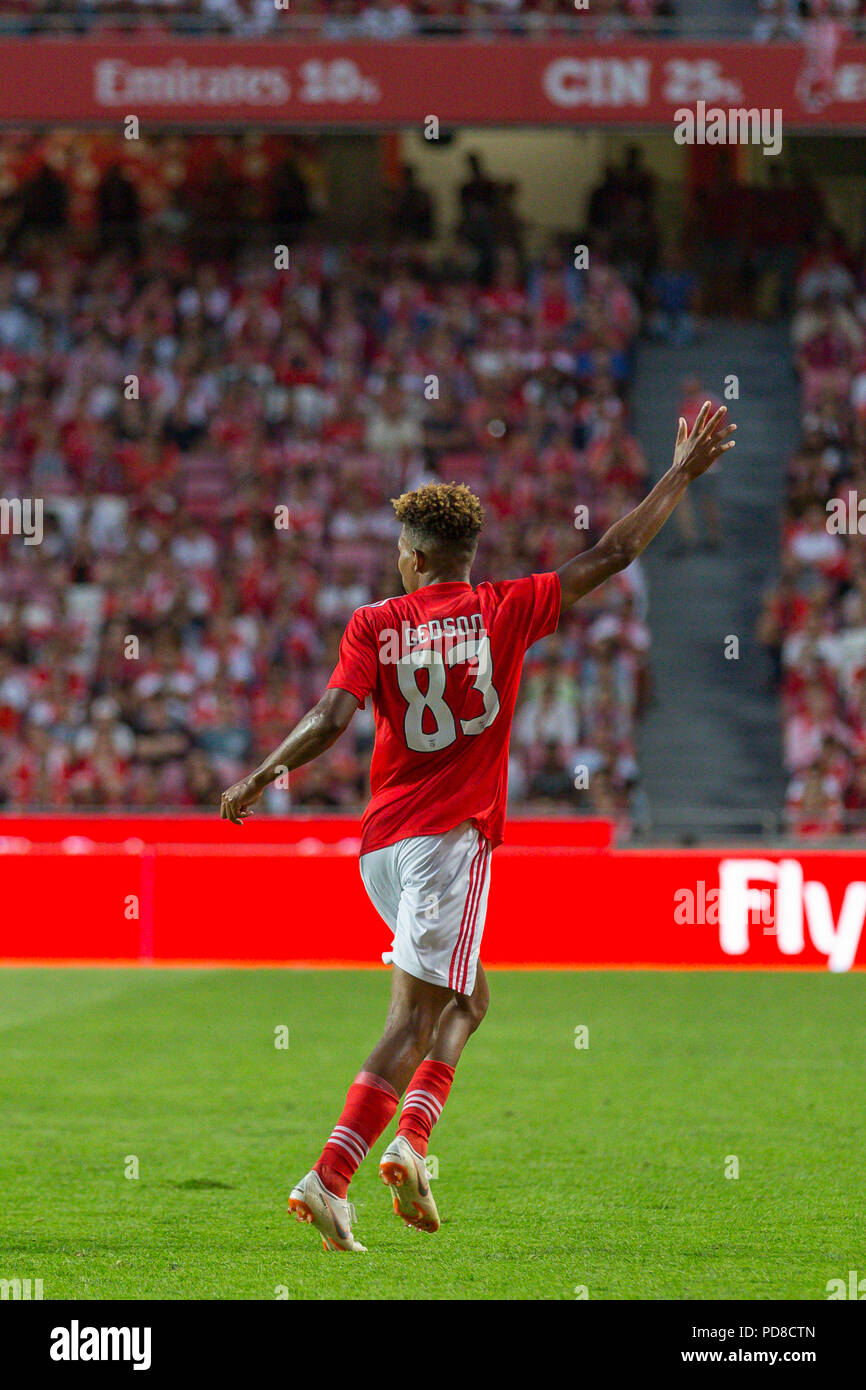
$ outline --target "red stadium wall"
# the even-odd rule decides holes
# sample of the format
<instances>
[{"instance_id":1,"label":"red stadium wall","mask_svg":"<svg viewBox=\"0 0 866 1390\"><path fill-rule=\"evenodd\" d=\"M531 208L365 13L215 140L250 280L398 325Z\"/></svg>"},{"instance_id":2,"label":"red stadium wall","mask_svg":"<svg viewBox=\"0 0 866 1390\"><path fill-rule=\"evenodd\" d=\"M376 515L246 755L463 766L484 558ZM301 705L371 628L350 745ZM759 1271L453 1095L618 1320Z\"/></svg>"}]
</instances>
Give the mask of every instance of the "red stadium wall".
<instances>
[{"instance_id":1,"label":"red stadium wall","mask_svg":"<svg viewBox=\"0 0 866 1390\"><path fill-rule=\"evenodd\" d=\"M0 927L0 960L20 961L376 964L391 938L365 896L357 866L357 824L352 821L259 821L240 829L214 819L185 821L6 819L0 823L3 894ZM491 966L802 967L841 971L866 964L866 856L858 851L613 850L603 821L513 822L509 828L510 842L495 854L483 959Z\"/></svg>"}]
</instances>

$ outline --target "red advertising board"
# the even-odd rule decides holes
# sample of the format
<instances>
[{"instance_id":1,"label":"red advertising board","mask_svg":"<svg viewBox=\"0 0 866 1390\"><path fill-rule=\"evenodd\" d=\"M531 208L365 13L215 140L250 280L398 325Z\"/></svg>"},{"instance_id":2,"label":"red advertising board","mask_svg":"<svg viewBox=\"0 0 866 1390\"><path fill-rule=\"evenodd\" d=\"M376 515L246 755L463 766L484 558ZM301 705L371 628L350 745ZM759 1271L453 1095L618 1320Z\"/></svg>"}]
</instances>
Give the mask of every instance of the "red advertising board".
<instances>
[{"instance_id":1,"label":"red advertising board","mask_svg":"<svg viewBox=\"0 0 866 1390\"><path fill-rule=\"evenodd\" d=\"M291 42L170 38L144 41L131 37L67 40L32 37L0 39L0 121L11 122L95 121L119 125L131 113L146 122L312 126L420 124L433 115L443 124L673 125L676 111L703 102L711 107L779 110L790 128L866 126L866 46L850 43L839 45L723 43L473 40L374 42Z\"/></svg>"},{"instance_id":2,"label":"red advertising board","mask_svg":"<svg viewBox=\"0 0 866 1390\"><path fill-rule=\"evenodd\" d=\"M79 834L55 842L21 834L26 822L5 823L0 838L4 908L0 917L0 961L126 961L146 963L340 964L376 965L391 938L367 899L357 868L357 826L343 822L339 840L300 831L294 842L269 843L236 829L235 842L171 842L164 824L161 843L114 831L101 841ZM579 835L580 822L562 822L546 843L508 844L496 851L482 957L491 966L683 968L796 967L843 972L866 964L866 853L855 850L624 850L589 848L567 843L569 830Z\"/></svg>"},{"instance_id":3,"label":"red advertising board","mask_svg":"<svg viewBox=\"0 0 866 1390\"><path fill-rule=\"evenodd\" d=\"M66 853L86 852L89 842L95 845L120 845L128 841L142 841L148 845L177 845L208 844L235 849L257 844L302 845L315 849L317 843L334 844L345 842L356 854L360 843L358 819L344 816L317 817L297 814L290 817L252 816L239 828L213 814L196 814L176 816L149 815L10 815L0 816L0 854L13 851L19 841L66 846ZM614 826L609 820L588 817L539 820L513 816L509 821L509 838L513 844L605 848L612 845ZM26 847L19 843L18 852Z\"/></svg>"}]
</instances>

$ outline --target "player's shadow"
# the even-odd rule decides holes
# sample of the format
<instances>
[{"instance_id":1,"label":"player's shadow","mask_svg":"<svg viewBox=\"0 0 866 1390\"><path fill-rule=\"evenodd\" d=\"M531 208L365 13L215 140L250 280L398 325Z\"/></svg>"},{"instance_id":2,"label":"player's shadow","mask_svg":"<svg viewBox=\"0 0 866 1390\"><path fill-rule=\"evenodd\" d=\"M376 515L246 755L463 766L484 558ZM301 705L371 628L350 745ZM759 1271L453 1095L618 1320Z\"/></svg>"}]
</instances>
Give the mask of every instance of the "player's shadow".
<instances>
[{"instance_id":1,"label":"player's shadow","mask_svg":"<svg viewBox=\"0 0 866 1390\"><path fill-rule=\"evenodd\" d=\"M191 1191L220 1189L225 1190L234 1190L233 1185L216 1180L205 1178L191 1178L181 1181L169 1182L169 1185L179 1189Z\"/></svg>"}]
</instances>

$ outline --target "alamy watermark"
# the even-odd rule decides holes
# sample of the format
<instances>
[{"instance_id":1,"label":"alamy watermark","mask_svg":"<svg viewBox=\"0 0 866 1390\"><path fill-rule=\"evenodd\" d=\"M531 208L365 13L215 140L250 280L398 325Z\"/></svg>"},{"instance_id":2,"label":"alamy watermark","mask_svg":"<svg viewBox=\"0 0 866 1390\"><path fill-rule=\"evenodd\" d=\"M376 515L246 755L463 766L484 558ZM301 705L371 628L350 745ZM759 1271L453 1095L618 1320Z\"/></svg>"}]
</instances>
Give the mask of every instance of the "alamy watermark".
<instances>
[{"instance_id":1,"label":"alamy watermark","mask_svg":"<svg viewBox=\"0 0 866 1390\"><path fill-rule=\"evenodd\" d=\"M708 107L706 101L698 100L694 109L687 107L678 108L674 114L675 127L674 136L675 143L683 145L725 145L748 144L761 146L765 156L776 156L781 152L783 113L781 108Z\"/></svg>"},{"instance_id":2,"label":"alamy watermark","mask_svg":"<svg viewBox=\"0 0 866 1390\"><path fill-rule=\"evenodd\" d=\"M43 538L43 499L0 498L0 535L12 535L23 536L25 545L39 545Z\"/></svg>"},{"instance_id":3,"label":"alamy watermark","mask_svg":"<svg viewBox=\"0 0 866 1390\"><path fill-rule=\"evenodd\" d=\"M0 1301L27 1301L43 1299L43 1280L39 1278L1 1278L0 1283Z\"/></svg>"}]
</instances>

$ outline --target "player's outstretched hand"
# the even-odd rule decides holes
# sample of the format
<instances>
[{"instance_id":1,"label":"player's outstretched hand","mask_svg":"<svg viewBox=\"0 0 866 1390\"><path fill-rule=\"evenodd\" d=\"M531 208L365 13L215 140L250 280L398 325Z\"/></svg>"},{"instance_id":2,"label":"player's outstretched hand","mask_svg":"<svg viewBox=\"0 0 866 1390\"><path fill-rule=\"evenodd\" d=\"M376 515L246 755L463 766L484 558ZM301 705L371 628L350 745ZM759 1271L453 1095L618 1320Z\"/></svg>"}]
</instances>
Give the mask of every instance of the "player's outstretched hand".
<instances>
[{"instance_id":1,"label":"player's outstretched hand","mask_svg":"<svg viewBox=\"0 0 866 1390\"><path fill-rule=\"evenodd\" d=\"M233 785L222 794L220 806L220 817L239 825L243 824L243 818L252 814L252 807L259 799L262 794L263 788L256 788L251 778L247 777Z\"/></svg>"},{"instance_id":2,"label":"player's outstretched hand","mask_svg":"<svg viewBox=\"0 0 866 1390\"><path fill-rule=\"evenodd\" d=\"M682 470L690 480L704 473L721 453L734 447L735 441L730 437L736 429L736 424L724 425L727 408L723 405L710 417L711 403L706 400L690 432L684 419L680 417L674 456L674 466Z\"/></svg>"}]
</instances>

